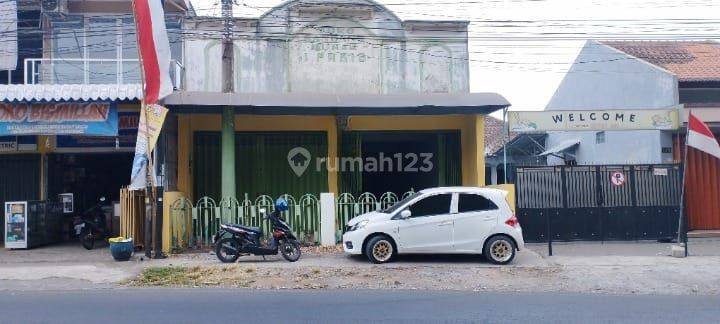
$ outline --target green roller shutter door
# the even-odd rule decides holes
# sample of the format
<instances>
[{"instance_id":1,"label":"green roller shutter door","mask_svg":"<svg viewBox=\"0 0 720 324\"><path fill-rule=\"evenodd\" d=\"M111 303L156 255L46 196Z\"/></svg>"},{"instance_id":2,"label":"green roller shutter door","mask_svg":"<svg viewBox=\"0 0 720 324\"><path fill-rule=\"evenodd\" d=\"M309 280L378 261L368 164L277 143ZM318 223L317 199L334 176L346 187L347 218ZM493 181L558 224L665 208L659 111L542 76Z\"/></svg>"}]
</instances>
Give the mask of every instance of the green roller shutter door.
<instances>
[{"instance_id":1,"label":"green roller shutter door","mask_svg":"<svg viewBox=\"0 0 720 324\"><path fill-rule=\"evenodd\" d=\"M290 194L298 199L303 195L309 193L317 195L328 190L328 181L327 168L316 169L316 158L327 157L327 134L323 132L238 132L236 136L236 158L237 198L242 200L246 193L251 200L262 194L274 197L284 194ZM220 132L196 132L194 139L194 196L198 198L208 196L214 199L220 199L220 136ZM288 162L288 154L295 146L307 149L312 156L307 169L299 176L294 173Z\"/></svg>"}]
</instances>

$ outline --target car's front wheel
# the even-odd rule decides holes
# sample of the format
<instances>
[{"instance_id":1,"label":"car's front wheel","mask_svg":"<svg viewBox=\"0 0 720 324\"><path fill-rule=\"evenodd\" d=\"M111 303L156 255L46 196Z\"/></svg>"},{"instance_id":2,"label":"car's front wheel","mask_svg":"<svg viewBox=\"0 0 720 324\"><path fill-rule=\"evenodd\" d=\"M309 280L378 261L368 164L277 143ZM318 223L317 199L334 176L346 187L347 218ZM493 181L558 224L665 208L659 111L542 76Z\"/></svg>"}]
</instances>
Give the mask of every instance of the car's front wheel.
<instances>
[{"instance_id":1,"label":"car's front wheel","mask_svg":"<svg viewBox=\"0 0 720 324\"><path fill-rule=\"evenodd\" d=\"M365 250L365 254L372 263L378 264L387 262L391 260L396 254L395 247L392 241L388 236L384 235L379 235L371 238L366 245Z\"/></svg>"},{"instance_id":2,"label":"car's front wheel","mask_svg":"<svg viewBox=\"0 0 720 324\"><path fill-rule=\"evenodd\" d=\"M485 258L493 264L500 264L502 265L510 263L514 259L517 249L515 243L511 238L505 235L499 235L493 237L486 242L483 251Z\"/></svg>"}]
</instances>

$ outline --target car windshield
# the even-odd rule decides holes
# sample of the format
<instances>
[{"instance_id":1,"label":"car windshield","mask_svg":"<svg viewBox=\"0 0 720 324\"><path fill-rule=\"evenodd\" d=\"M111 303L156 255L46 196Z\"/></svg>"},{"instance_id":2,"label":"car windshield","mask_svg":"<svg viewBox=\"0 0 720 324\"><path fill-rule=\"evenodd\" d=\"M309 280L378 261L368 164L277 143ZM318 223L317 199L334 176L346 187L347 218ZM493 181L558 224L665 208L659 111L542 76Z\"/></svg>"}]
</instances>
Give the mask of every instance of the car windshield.
<instances>
[{"instance_id":1,"label":"car windshield","mask_svg":"<svg viewBox=\"0 0 720 324\"><path fill-rule=\"evenodd\" d=\"M381 210L382 213L390 214L395 212L401 207L406 204L406 203L419 196L420 194L421 193L417 192L411 195L410 195L403 199L399 201L393 205Z\"/></svg>"}]
</instances>

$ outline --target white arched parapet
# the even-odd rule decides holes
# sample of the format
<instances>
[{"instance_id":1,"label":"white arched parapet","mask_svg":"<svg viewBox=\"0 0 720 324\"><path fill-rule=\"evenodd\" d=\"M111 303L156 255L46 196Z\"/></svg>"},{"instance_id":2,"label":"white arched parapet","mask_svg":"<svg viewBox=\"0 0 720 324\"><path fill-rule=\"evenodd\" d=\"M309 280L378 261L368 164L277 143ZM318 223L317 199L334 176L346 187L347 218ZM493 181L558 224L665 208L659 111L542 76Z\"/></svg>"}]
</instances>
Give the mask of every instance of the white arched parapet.
<instances>
[{"instance_id":1,"label":"white arched parapet","mask_svg":"<svg viewBox=\"0 0 720 324\"><path fill-rule=\"evenodd\" d=\"M469 92L469 71L467 45L467 22L402 21L392 12L377 2L368 0L293 0L284 3L266 12L256 19L248 18L236 23L235 58L235 91L241 93L274 93L297 92L351 94L378 94L424 92ZM217 18L198 18L187 22L188 30L197 30L185 39L185 91L221 92L222 64L220 37L209 37L200 31L211 30L220 31L222 27Z\"/></svg>"},{"instance_id":2,"label":"white arched parapet","mask_svg":"<svg viewBox=\"0 0 720 324\"><path fill-rule=\"evenodd\" d=\"M354 1L310 1L304 0L287 2L269 11L259 19L258 33L261 37L281 39L285 40L287 65L285 91L292 92L353 93L384 93L387 87L383 85L383 76L388 67L385 61L388 54L384 47L388 42L399 43L404 41L404 31L402 21L383 6L373 1L360 0Z\"/></svg>"},{"instance_id":3,"label":"white arched parapet","mask_svg":"<svg viewBox=\"0 0 720 324\"><path fill-rule=\"evenodd\" d=\"M259 18L258 29L259 34L265 36L274 35L280 37L308 27L318 20L330 17L345 19L356 22L368 30L372 30L374 35L378 37L394 39L401 39L405 38L403 23L395 14L384 6L374 1L366 0L291 0L278 5L264 14Z\"/></svg>"}]
</instances>

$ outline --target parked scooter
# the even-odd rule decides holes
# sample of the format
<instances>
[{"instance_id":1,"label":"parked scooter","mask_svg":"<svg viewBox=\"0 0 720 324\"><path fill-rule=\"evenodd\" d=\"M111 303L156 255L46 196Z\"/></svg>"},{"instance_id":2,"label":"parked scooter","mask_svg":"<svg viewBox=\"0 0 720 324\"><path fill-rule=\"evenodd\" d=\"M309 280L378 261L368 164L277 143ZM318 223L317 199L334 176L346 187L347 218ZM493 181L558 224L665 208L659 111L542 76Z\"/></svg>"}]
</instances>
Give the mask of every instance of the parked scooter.
<instances>
[{"instance_id":1,"label":"parked scooter","mask_svg":"<svg viewBox=\"0 0 720 324\"><path fill-rule=\"evenodd\" d=\"M105 197L101 197L98 204L97 204L86 211L76 221L74 225L75 232L76 232L83 247L88 250L93 250L96 241L104 239L107 235L106 228L105 214L103 213L102 208L106 199Z\"/></svg>"},{"instance_id":2,"label":"parked scooter","mask_svg":"<svg viewBox=\"0 0 720 324\"><path fill-rule=\"evenodd\" d=\"M215 253L219 260L225 263L233 263L242 255L259 255L263 256L281 253L284 259L291 262L298 261L301 256L300 245L291 228L280 216L280 212L288 210L288 202L281 198L275 204L275 210L268 216L264 210L261 210L265 218L270 220L272 227L272 238L269 246L264 246L259 242L263 235L261 228L232 224L224 224L220 226L220 231L212 238L215 245Z\"/></svg>"}]
</instances>

